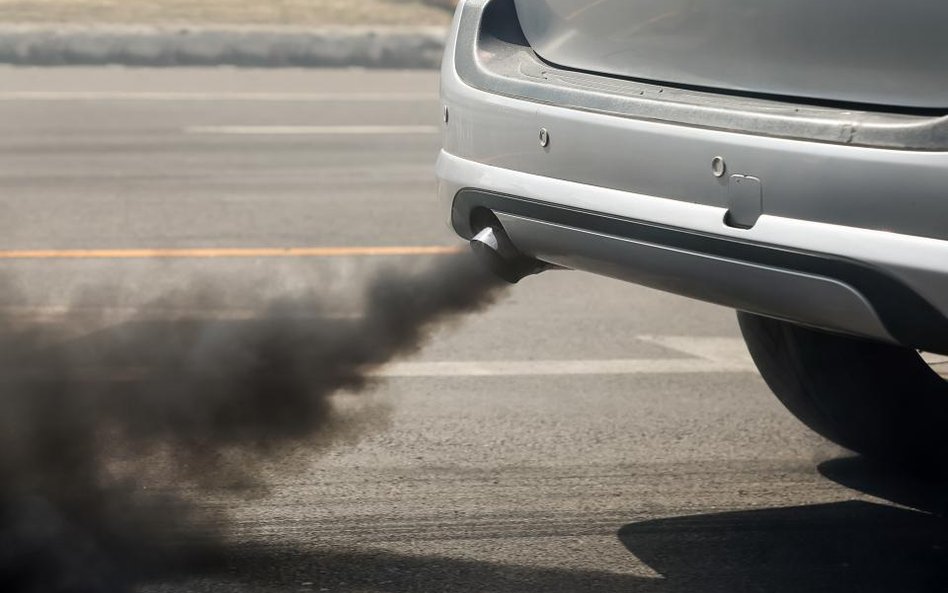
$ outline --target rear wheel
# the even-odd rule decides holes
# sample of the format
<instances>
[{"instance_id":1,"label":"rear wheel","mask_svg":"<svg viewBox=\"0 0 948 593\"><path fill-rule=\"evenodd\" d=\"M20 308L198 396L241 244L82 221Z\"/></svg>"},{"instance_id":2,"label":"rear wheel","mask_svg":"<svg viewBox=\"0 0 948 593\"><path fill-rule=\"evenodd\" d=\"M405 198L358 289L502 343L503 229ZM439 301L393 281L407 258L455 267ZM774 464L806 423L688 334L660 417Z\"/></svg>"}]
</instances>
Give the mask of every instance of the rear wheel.
<instances>
[{"instance_id":1,"label":"rear wheel","mask_svg":"<svg viewBox=\"0 0 948 593\"><path fill-rule=\"evenodd\" d=\"M948 382L915 350L813 330L789 323L746 313L738 313L740 327L751 354L764 379L783 404L802 422L821 435L845 447L875 458L906 464L917 470L943 470L948 462Z\"/></svg>"}]
</instances>

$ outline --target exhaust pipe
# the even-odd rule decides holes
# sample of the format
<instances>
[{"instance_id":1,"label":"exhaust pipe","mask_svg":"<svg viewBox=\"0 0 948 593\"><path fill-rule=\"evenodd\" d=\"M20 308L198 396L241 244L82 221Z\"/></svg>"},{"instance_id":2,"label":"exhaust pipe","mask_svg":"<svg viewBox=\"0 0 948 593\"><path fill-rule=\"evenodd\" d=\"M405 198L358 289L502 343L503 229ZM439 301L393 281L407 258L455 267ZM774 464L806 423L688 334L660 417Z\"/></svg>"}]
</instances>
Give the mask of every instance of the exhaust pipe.
<instances>
[{"instance_id":1,"label":"exhaust pipe","mask_svg":"<svg viewBox=\"0 0 948 593\"><path fill-rule=\"evenodd\" d=\"M523 254L515 247L503 228L498 225L484 227L470 242L472 250L478 258L492 273L511 284L515 284L525 277L531 275L536 274L548 268L546 264Z\"/></svg>"}]
</instances>

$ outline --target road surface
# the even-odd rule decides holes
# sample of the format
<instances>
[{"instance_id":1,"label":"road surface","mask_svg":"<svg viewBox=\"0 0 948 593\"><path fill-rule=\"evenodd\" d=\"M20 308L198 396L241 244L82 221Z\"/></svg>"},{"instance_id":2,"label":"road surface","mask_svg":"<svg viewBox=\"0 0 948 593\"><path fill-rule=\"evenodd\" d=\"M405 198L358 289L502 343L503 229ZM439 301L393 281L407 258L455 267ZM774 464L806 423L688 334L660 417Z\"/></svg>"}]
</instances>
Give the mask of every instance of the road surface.
<instances>
[{"instance_id":1,"label":"road surface","mask_svg":"<svg viewBox=\"0 0 948 593\"><path fill-rule=\"evenodd\" d=\"M362 437L270 475L267 495L227 502L229 555L223 568L151 579L144 591L346 591L557 592L944 591L948 541L930 490L873 467L808 432L777 403L748 361L732 311L591 275L557 270L523 281L489 311L437 331L421 353L383 369L368 399L390 410L385 423ZM0 264L4 272L0 306L10 315L53 317L67 307L130 311L155 297L198 281L227 288L226 310L202 311L208 315L248 315L272 297L313 287L339 295L385 266L416 262L418 249L457 246L436 201L432 167L439 145L440 110L434 73L204 70L36 69L0 68Z\"/></svg>"}]
</instances>

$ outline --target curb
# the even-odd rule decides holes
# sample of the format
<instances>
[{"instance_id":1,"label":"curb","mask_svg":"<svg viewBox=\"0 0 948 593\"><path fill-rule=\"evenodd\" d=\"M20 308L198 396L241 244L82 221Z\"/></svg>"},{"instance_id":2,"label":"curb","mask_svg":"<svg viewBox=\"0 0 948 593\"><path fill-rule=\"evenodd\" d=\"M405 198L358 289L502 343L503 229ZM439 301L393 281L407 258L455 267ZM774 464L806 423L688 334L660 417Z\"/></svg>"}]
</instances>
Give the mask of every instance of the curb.
<instances>
[{"instance_id":1,"label":"curb","mask_svg":"<svg viewBox=\"0 0 948 593\"><path fill-rule=\"evenodd\" d=\"M250 27L52 26L32 25L0 25L0 63L34 66L78 65L175 66L204 66L227 65L243 67L345 67L427 69L439 67L447 33L446 29L439 27L330 27L324 28Z\"/></svg>"}]
</instances>

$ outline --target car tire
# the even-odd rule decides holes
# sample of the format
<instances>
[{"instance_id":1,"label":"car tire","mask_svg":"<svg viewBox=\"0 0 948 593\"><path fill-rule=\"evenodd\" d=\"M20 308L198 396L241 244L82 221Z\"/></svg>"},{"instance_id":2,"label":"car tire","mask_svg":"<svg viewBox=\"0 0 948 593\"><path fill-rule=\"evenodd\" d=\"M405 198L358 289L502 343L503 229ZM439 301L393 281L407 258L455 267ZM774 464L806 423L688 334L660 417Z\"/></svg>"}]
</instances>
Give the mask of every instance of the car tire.
<instances>
[{"instance_id":1,"label":"car tire","mask_svg":"<svg viewBox=\"0 0 948 593\"><path fill-rule=\"evenodd\" d=\"M738 313L740 327L752 357L767 384L788 410L811 429L837 444L876 459L894 462L913 470L943 472L948 464L948 382L937 374L915 350L811 329L790 323L746 313Z\"/></svg>"}]
</instances>

